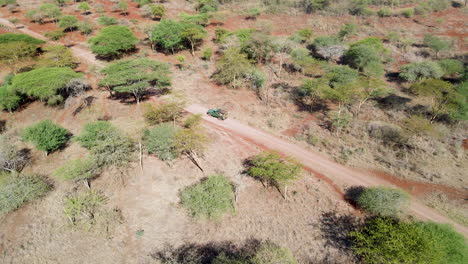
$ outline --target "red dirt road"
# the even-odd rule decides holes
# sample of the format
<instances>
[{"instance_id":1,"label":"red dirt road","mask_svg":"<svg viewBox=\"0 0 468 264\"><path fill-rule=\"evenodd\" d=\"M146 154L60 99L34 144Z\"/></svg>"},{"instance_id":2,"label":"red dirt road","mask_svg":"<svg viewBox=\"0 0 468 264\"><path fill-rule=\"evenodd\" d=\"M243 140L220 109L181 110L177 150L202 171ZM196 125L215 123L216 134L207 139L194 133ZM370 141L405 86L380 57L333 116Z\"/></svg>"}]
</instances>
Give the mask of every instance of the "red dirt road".
<instances>
[{"instance_id":1,"label":"red dirt road","mask_svg":"<svg viewBox=\"0 0 468 264\"><path fill-rule=\"evenodd\" d=\"M251 127L232 119L221 121L205 114L209 110L199 105L191 105L186 107L186 111L195 114L202 114L203 119L212 127L220 129L229 132L263 148L276 151L294 158L303 164L306 169L312 171L329 184L340 194L343 194L339 185L353 186L357 185L368 186L382 185L391 186L390 182L339 164L317 153L305 149L288 141ZM413 201L410 209L420 219L452 224L458 231L468 238L468 228L454 222L430 208L416 201Z\"/></svg>"},{"instance_id":2,"label":"red dirt road","mask_svg":"<svg viewBox=\"0 0 468 264\"><path fill-rule=\"evenodd\" d=\"M202 114L203 119L214 129L221 129L234 135L242 138L265 149L275 150L285 155L291 156L303 164L306 169L314 172L318 178L320 178L330 184L337 193L342 194L342 188L344 185L349 186L359 185L364 186L371 186L380 185L393 186L390 182L353 169L334 162L323 156L305 149L293 143L249 126L232 119L221 121L206 115L207 108L199 105L191 105L186 107L186 111L196 114ZM416 201L413 201L410 209L420 219L452 224L454 228L468 238L468 227L456 223L432 209ZM105 63L98 61L88 49L77 46L70 47L75 56L85 63L103 67ZM21 27L18 31L42 39L46 38L38 33ZM14 25L4 18L0 18L0 23L11 28L15 28Z\"/></svg>"}]
</instances>

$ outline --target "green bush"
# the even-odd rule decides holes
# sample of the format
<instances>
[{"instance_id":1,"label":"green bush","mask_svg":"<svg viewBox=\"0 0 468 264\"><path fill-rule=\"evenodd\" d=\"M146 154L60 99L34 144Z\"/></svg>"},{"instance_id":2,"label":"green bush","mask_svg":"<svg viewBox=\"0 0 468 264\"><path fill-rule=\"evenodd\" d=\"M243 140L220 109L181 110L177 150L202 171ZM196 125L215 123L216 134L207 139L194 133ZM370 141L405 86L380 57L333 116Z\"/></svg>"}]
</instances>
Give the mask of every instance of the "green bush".
<instances>
[{"instance_id":1,"label":"green bush","mask_svg":"<svg viewBox=\"0 0 468 264\"><path fill-rule=\"evenodd\" d=\"M44 151L48 153L52 152L64 146L68 141L70 137L70 132L64 128L54 123L50 120L44 120L26 128L25 129L22 134L22 139L29 142L33 143L37 149Z\"/></svg>"},{"instance_id":2,"label":"green bush","mask_svg":"<svg viewBox=\"0 0 468 264\"><path fill-rule=\"evenodd\" d=\"M141 9L142 11L142 15L146 17L149 17L153 19L160 19L165 16L166 12L166 7L160 4L149 4L151 5L146 5Z\"/></svg>"},{"instance_id":3,"label":"green bush","mask_svg":"<svg viewBox=\"0 0 468 264\"><path fill-rule=\"evenodd\" d=\"M199 183L185 188L180 192L181 204L189 210L190 215L196 218L219 219L223 214L227 213L234 212L234 188L231 182L222 175L211 175Z\"/></svg>"},{"instance_id":4,"label":"green bush","mask_svg":"<svg viewBox=\"0 0 468 264\"><path fill-rule=\"evenodd\" d=\"M106 66L101 72L104 74L104 78L99 82L100 85L119 93L125 93L133 95L138 103L142 97L152 90L163 90L169 87L171 83L170 76L169 66L165 63L145 58L140 58L136 59L132 59L119 61Z\"/></svg>"},{"instance_id":5,"label":"green bush","mask_svg":"<svg viewBox=\"0 0 468 264\"><path fill-rule=\"evenodd\" d=\"M383 46L382 41L378 38L370 37L363 40L357 42L351 45L349 49L345 54L345 60L350 66L359 70L369 75L379 75L383 74L382 57L386 50Z\"/></svg>"},{"instance_id":6,"label":"green bush","mask_svg":"<svg viewBox=\"0 0 468 264\"><path fill-rule=\"evenodd\" d=\"M82 21L78 22L77 26L79 31L83 34L86 35L88 35L92 33L94 29L94 25L88 21L84 20L86 21Z\"/></svg>"},{"instance_id":7,"label":"green bush","mask_svg":"<svg viewBox=\"0 0 468 264\"><path fill-rule=\"evenodd\" d=\"M308 13L317 12L315 11L323 10L329 6L331 2L330 0L307 0L303 3L305 10L305 12Z\"/></svg>"},{"instance_id":8,"label":"green bush","mask_svg":"<svg viewBox=\"0 0 468 264\"><path fill-rule=\"evenodd\" d=\"M89 10L91 10L91 6L86 2L81 2L78 6L77 8L83 13L86 14L88 14Z\"/></svg>"},{"instance_id":9,"label":"green bush","mask_svg":"<svg viewBox=\"0 0 468 264\"><path fill-rule=\"evenodd\" d=\"M202 59L208 61L210 61L211 57L212 57L213 51L212 49L208 47L209 48L205 48L202 53Z\"/></svg>"},{"instance_id":10,"label":"green bush","mask_svg":"<svg viewBox=\"0 0 468 264\"><path fill-rule=\"evenodd\" d=\"M281 247L271 242L263 242L260 246L252 258L250 262L253 264L279 264L277 263L286 264L297 264L298 262L294 257L289 249Z\"/></svg>"},{"instance_id":11,"label":"green bush","mask_svg":"<svg viewBox=\"0 0 468 264\"><path fill-rule=\"evenodd\" d=\"M17 93L11 86L12 85L1 85L0 88L0 110L5 110L11 112L18 108L20 106L22 99L23 98L19 95Z\"/></svg>"},{"instance_id":12,"label":"green bush","mask_svg":"<svg viewBox=\"0 0 468 264\"><path fill-rule=\"evenodd\" d=\"M67 31L68 30L70 31L74 29L78 26L78 20L75 16L71 15L64 15L66 16L62 16L59 20L59 27L63 28Z\"/></svg>"},{"instance_id":13,"label":"green bush","mask_svg":"<svg viewBox=\"0 0 468 264\"><path fill-rule=\"evenodd\" d=\"M336 87L340 85L346 85L351 83L357 81L357 80L359 76L359 72L347 66L333 66L327 70L325 77L329 79L329 83L331 87Z\"/></svg>"},{"instance_id":14,"label":"green bush","mask_svg":"<svg viewBox=\"0 0 468 264\"><path fill-rule=\"evenodd\" d=\"M95 224L96 216L99 212L101 208L107 201L107 197L99 192L94 190L90 190L79 194L72 195L65 198L64 205L64 213L74 225L85 225L89 228Z\"/></svg>"},{"instance_id":15,"label":"green bush","mask_svg":"<svg viewBox=\"0 0 468 264\"><path fill-rule=\"evenodd\" d=\"M145 119L149 124L153 125L165 122L175 122L182 114L184 104L179 102L170 102L168 103L162 104L155 106L150 104L146 105L146 110L144 114Z\"/></svg>"},{"instance_id":16,"label":"green bush","mask_svg":"<svg viewBox=\"0 0 468 264\"><path fill-rule=\"evenodd\" d=\"M435 62L429 61L420 62L410 63L402 66L400 70L399 76L405 80L411 82L422 80L430 78L440 78L444 74L443 70L440 65Z\"/></svg>"},{"instance_id":17,"label":"green bush","mask_svg":"<svg viewBox=\"0 0 468 264\"><path fill-rule=\"evenodd\" d=\"M73 55L72 51L68 48L64 46L60 45L50 45L52 46L47 46L42 50L46 52L42 54L36 65L37 68L44 67L59 67L74 68L78 65L77 60Z\"/></svg>"},{"instance_id":18,"label":"green bush","mask_svg":"<svg viewBox=\"0 0 468 264\"><path fill-rule=\"evenodd\" d=\"M401 11L401 13L404 17L409 18L413 17L415 12L415 9L413 8L407 8L409 9L405 9Z\"/></svg>"},{"instance_id":19,"label":"green bush","mask_svg":"<svg viewBox=\"0 0 468 264\"><path fill-rule=\"evenodd\" d=\"M13 79L12 85L13 89L21 93L38 99L43 101L47 101L54 98L54 96L59 96L63 90L70 81L70 80L82 77L82 73L75 73L72 69L65 67L45 67L18 74Z\"/></svg>"},{"instance_id":20,"label":"green bush","mask_svg":"<svg viewBox=\"0 0 468 264\"><path fill-rule=\"evenodd\" d=\"M175 52L187 48L191 48L193 53L195 48L200 45L203 39L206 35L206 31L201 26L184 22L179 22L172 20L164 20L157 24L153 29L150 34L150 39L154 45L155 45L165 52Z\"/></svg>"},{"instance_id":21,"label":"green bush","mask_svg":"<svg viewBox=\"0 0 468 264\"><path fill-rule=\"evenodd\" d=\"M0 44L8 43L13 42L25 42L25 43L37 45L37 46L45 43L45 41L37 39L25 34L5 33L7 34L0 34Z\"/></svg>"},{"instance_id":22,"label":"green bush","mask_svg":"<svg viewBox=\"0 0 468 264\"><path fill-rule=\"evenodd\" d=\"M377 15L380 17L389 17L393 15L392 10L389 8L385 7L378 10Z\"/></svg>"},{"instance_id":23,"label":"green bush","mask_svg":"<svg viewBox=\"0 0 468 264\"><path fill-rule=\"evenodd\" d=\"M108 121L94 121L96 122L87 123L84 128L80 135L74 137L74 140L78 142L82 146L88 149L91 149L97 146L100 142L105 140L108 135L117 133L117 128Z\"/></svg>"},{"instance_id":24,"label":"green bush","mask_svg":"<svg viewBox=\"0 0 468 264\"><path fill-rule=\"evenodd\" d=\"M58 178L62 180L70 180L77 181L81 180L90 179L96 176L98 172L98 169L96 165L96 162L92 156L90 157L77 159L68 161L66 164L59 168L54 172L54 177Z\"/></svg>"},{"instance_id":25,"label":"green bush","mask_svg":"<svg viewBox=\"0 0 468 264\"><path fill-rule=\"evenodd\" d=\"M51 40L57 41L58 40L66 35L62 30L52 30L54 31L49 31L44 34L45 36Z\"/></svg>"},{"instance_id":26,"label":"green bush","mask_svg":"<svg viewBox=\"0 0 468 264\"><path fill-rule=\"evenodd\" d=\"M247 174L250 176L258 179L262 182L269 184L278 188L283 187L288 184L292 180L296 179L299 177L301 170L301 165L295 161L289 158L282 158L279 154L272 152L264 152L260 154L253 157L247 161L248 165Z\"/></svg>"},{"instance_id":27,"label":"green bush","mask_svg":"<svg viewBox=\"0 0 468 264\"><path fill-rule=\"evenodd\" d=\"M175 143L176 128L172 124L168 123L162 123L150 129L145 131L143 139L144 144L149 153L157 155L161 160L172 160L178 157L179 154L176 148Z\"/></svg>"},{"instance_id":28,"label":"green bush","mask_svg":"<svg viewBox=\"0 0 468 264\"><path fill-rule=\"evenodd\" d=\"M464 71L464 67L462 62L458 60L452 59L444 59L437 62L438 64L441 68L444 73L444 77L445 76L462 75Z\"/></svg>"},{"instance_id":29,"label":"green bush","mask_svg":"<svg viewBox=\"0 0 468 264\"><path fill-rule=\"evenodd\" d=\"M42 177L29 175L18 175L20 176L11 175L7 179L3 180L0 186L0 216L11 212L21 207L26 203L34 200L39 198L47 193L52 188Z\"/></svg>"},{"instance_id":30,"label":"green bush","mask_svg":"<svg viewBox=\"0 0 468 264\"><path fill-rule=\"evenodd\" d=\"M95 37L90 38L88 42L91 44L91 48L92 52L98 55L105 57L113 57L118 56L125 52L135 48L135 44L138 42L138 38L135 37L132 32L128 27L122 26L107 26L100 31Z\"/></svg>"},{"instance_id":31,"label":"green bush","mask_svg":"<svg viewBox=\"0 0 468 264\"><path fill-rule=\"evenodd\" d=\"M244 42L241 48L241 52L247 54L248 59L258 63L264 63L270 60L273 55L276 48L272 38L268 35L264 33L258 32L254 32L248 40Z\"/></svg>"},{"instance_id":32,"label":"green bush","mask_svg":"<svg viewBox=\"0 0 468 264\"><path fill-rule=\"evenodd\" d=\"M368 212L376 215L387 216L397 216L405 210L409 206L410 198L409 194L400 189L397 189L385 187L368 187L370 188L365 188L363 192L358 196L356 202L358 206Z\"/></svg>"},{"instance_id":33,"label":"green bush","mask_svg":"<svg viewBox=\"0 0 468 264\"><path fill-rule=\"evenodd\" d=\"M338 35L340 39L344 39L349 36L352 36L357 35L358 31L358 25L353 23L346 23L340 30L338 34Z\"/></svg>"},{"instance_id":34,"label":"green bush","mask_svg":"<svg viewBox=\"0 0 468 264\"><path fill-rule=\"evenodd\" d=\"M115 18L103 15L98 18L98 23L101 25L105 26L116 25L118 24L118 20Z\"/></svg>"},{"instance_id":35,"label":"green bush","mask_svg":"<svg viewBox=\"0 0 468 264\"><path fill-rule=\"evenodd\" d=\"M400 222L391 218L374 218L367 222L365 226L359 230L350 233L354 243L353 248L354 252L366 263L413 263L440 264L444 263L459 264L465 263L468 259L468 248L463 236L454 231L450 225L427 222Z\"/></svg>"},{"instance_id":36,"label":"green bush","mask_svg":"<svg viewBox=\"0 0 468 264\"><path fill-rule=\"evenodd\" d=\"M424 45L425 45L431 49L436 53L436 57L438 57L438 56L441 51L445 51L450 49L451 47L451 42L448 40L434 36L433 35L427 34L424 38Z\"/></svg>"},{"instance_id":37,"label":"green bush","mask_svg":"<svg viewBox=\"0 0 468 264\"><path fill-rule=\"evenodd\" d=\"M216 66L216 71L212 78L220 84L229 84L231 87L236 88L242 86L245 76L252 70L252 66L246 55L240 52L240 50L236 48L231 48L226 51L222 57L218 62Z\"/></svg>"}]
</instances>

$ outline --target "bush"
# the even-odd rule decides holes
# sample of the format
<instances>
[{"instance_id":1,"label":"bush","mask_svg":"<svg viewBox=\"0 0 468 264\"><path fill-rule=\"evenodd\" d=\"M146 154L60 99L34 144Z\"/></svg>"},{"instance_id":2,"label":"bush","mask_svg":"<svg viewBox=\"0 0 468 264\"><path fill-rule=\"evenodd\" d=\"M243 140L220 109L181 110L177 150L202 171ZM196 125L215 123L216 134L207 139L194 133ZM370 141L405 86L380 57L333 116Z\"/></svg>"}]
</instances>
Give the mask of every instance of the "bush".
<instances>
[{"instance_id":1,"label":"bush","mask_svg":"<svg viewBox=\"0 0 468 264\"><path fill-rule=\"evenodd\" d=\"M451 76L458 75L462 75L464 71L464 67L462 62L458 60L452 59L444 59L437 62L440 67L444 73L444 76Z\"/></svg>"},{"instance_id":2,"label":"bush","mask_svg":"<svg viewBox=\"0 0 468 264\"><path fill-rule=\"evenodd\" d=\"M171 20L164 20L154 27L150 34L150 39L152 43L161 49L165 52L171 52L173 53L179 50L186 48L191 48L193 53L195 48L201 43L203 39L206 35L206 31L199 25L191 24L183 22L179 22Z\"/></svg>"},{"instance_id":3,"label":"bush","mask_svg":"<svg viewBox=\"0 0 468 264\"><path fill-rule=\"evenodd\" d=\"M23 149L19 149L16 145L14 140L11 136L7 135L0 135L0 173L3 171L16 172L20 172L29 161L30 157L29 151Z\"/></svg>"},{"instance_id":4,"label":"bush","mask_svg":"<svg viewBox=\"0 0 468 264\"><path fill-rule=\"evenodd\" d=\"M57 96L61 97L60 93L72 79L80 78L83 74L74 72L72 69L64 67L45 67L22 73L15 76L12 83L12 88L21 93L38 99L44 101L52 100Z\"/></svg>"},{"instance_id":5,"label":"bush","mask_svg":"<svg viewBox=\"0 0 468 264\"><path fill-rule=\"evenodd\" d=\"M359 70L369 75L383 74L382 61L382 55L385 51L381 40L377 38L370 37L355 43L351 45L349 49L345 55L345 60L350 66Z\"/></svg>"},{"instance_id":6,"label":"bush","mask_svg":"<svg viewBox=\"0 0 468 264\"><path fill-rule=\"evenodd\" d=\"M99 83L100 85L119 93L125 93L133 95L137 103L139 103L141 98L151 91L158 90L163 90L169 87L171 83L170 76L169 66L165 63L145 58L139 58L137 59L133 59L118 61L107 66L101 71L104 75L104 77Z\"/></svg>"},{"instance_id":7,"label":"bush","mask_svg":"<svg viewBox=\"0 0 468 264\"><path fill-rule=\"evenodd\" d=\"M0 37L0 44L3 44L13 42L24 42L29 44L33 44L37 46L38 46L45 43L45 41L37 39L25 34L5 33L7 34L1 34Z\"/></svg>"},{"instance_id":8,"label":"bush","mask_svg":"<svg viewBox=\"0 0 468 264\"><path fill-rule=\"evenodd\" d=\"M357 80L359 76L359 72L347 66L334 66L329 69L328 70L325 76L325 77L329 79L329 83L331 87L336 87L340 85L346 85L351 83L357 81Z\"/></svg>"},{"instance_id":9,"label":"bush","mask_svg":"<svg viewBox=\"0 0 468 264\"><path fill-rule=\"evenodd\" d=\"M468 249L463 236L454 231L451 226L444 224L439 224L428 222L400 222L391 218L379 218L369 220L364 227L357 231L352 232L351 235L354 243L353 248L354 252L366 263L421 263L434 264L445 263L458 264L465 263L468 258Z\"/></svg>"},{"instance_id":10,"label":"bush","mask_svg":"<svg viewBox=\"0 0 468 264\"><path fill-rule=\"evenodd\" d=\"M275 46L271 37L270 36L260 32L255 32L249 39L244 42L241 48L241 52L247 54L248 59L252 60L258 63L264 63L270 60L275 50Z\"/></svg>"},{"instance_id":11,"label":"bush","mask_svg":"<svg viewBox=\"0 0 468 264\"><path fill-rule=\"evenodd\" d=\"M165 6L158 4L149 4L151 5L146 5L141 9L142 15L142 16L147 17L149 17L153 19L160 19L165 16L166 12L166 10Z\"/></svg>"},{"instance_id":12,"label":"bush","mask_svg":"<svg viewBox=\"0 0 468 264\"><path fill-rule=\"evenodd\" d=\"M36 147L38 149L46 152L46 154L54 151L64 146L68 141L70 137L70 132L64 128L55 124L49 120L45 120L28 127L23 131L22 135L22 139L25 141L32 142Z\"/></svg>"},{"instance_id":13,"label":"bush","mask_svg":"<svg viewBox=\"0 0 468 264\"><path fill-rule=\"evenodd\" d=\"M98 23L101 25L105 26L116 25L118 24L118 20L115 18L107 16L103 15L105 16L100 16L98 19Z\"/></svg>"},{"instance_id":14,"label":"bush","mask_svg":"<svg viewBox=\"0 0 468 264\"><path fill-rule=\"evenodd\" d=\"M234 48L230 48L225 52L223 56L218 62L216 66L216 71L212 78L220 84L229 84L231 87L236 88L240 87L243 83L242 82L247 73L251 72L252 66L247 58L245 54L240 53L239 49Z\"/></svg>"},{"instance_id":15,"label":"bush","mask_svg":"<svg viewBox=\"0 0 468 264\"><path fill-rule=\"evenodd\" d=\"M291 180L298 178L301 171L301 165L295 161L289 158L282 158L279 154L272 152L264 152L260 154L253 157L247 161L248 166L247 173L250 176L259 179L262 183L266 183L279 188L286 186Z\"/></svg>"},{"instance_id":16,"label":"bush","mask_svg":"<svg viewBox=\"0 0 468 264\"><path fill-rule=\"evenodd\" d=\"M442 68L436 62L428 61L418 62L407 64L402 66L400 70L399 76L403 79L410 82L432 78L440 78L444 74Z\"/></svg>"},{"instance_id":17,"label":"bush","mask_svg":"<svg viewBox=\"0 0 468 264\"><path fill-rule=\"evenodd\" d=\"M146 105L146 110L144 116L146 120L149 124L153 125L165 122L175 122L182 114L184 104L179 102L171 102L163 104L156 106L150 104Z\"/></svg>"},{"instance_id":18,"label":"bush","mask_svg":"<svg viewBox=\"0 0 468 264\"><path fill-rule=\"evenodd\" d=\"M176 129L172 124L168 123L162 123L144 132L143 142L149 153L157 155L162 161L168 160L172 160L178 157L179 154L176 148L175 143Z\"/></svg>"},{"instance_id":19,"label":"bush","mask_svg":"<svg viewBox=\"0 0 468 264\"><path fill-rule=\"evenodd\" d=\"M234 212L234 188L231 182L222 175L211 175L197 184L187 187L181 191L180 195L181 203L189 212L192 217L199 218L204 218L218 220L223 214L227 213Z\"/></svg>"},{"instance_id":20,"label":"bush","mask_svg":"<svg viewBox=\"0 0 468 264\"><path fill-rule=\"evenodd\" d=\"M393 15L392 10L388 8L384 7L385 8L381 8L377 13L379 17L389 17Z\"/></svg>"},{"instance_id":21,"label":"bush","mask_svg":"<svg viewBox=\"0 0 468 264\"><path fill-rule=\"evenodd\" d=\"M78 26L77 24L78 29L82 34L87 35L88 35L92 33L94 29L94 25L88 21L85 20L85 21L78 22Z\"/></svg>"},{"instance_id":22,"label":"bush","mask_svg":"<svg viewBox=\"0 0 468 264\"><path fill-rule=\"evenodd\" d=\"M369 122L368 129L369 135L374 138L382 141L383 144L390 146L402 147L407 145L407 138L403 134L401 128L395 125L377 121Z\"/></svg>"},{"instance_id":23,"label":"bush","mask_svg":"<svg viewBox=\"0 0 468 264\"><path fill-rule=\"evenodd\" d=\"M89 157L85 158L82 158L68 161L66 164L59 168L54 172L54 177L58 178L62 180L72 180L74 181L85 180L93 178L97 175L98 171L94 157Z\"/></svg>"},{"instance_id":24,"label":"bush","mask_svg":"<svg viewBox=\"0 0 468 264\"><path fill-rule=\"evenodd\" d=\"M4 215L16 210L21 207L26 203L37 199L43 196L53 188L41 177L29 175L22 175L16 176L11 174L0 186L0 215Z\"/></svg>"},{"instance_id":25,"label":"bush","mask_svg":"<svg viewBox=\"0 0 468 264\"><path fill-rule=\"evenodd\" d=\"M359 207L372 214L383 216L397 216L405 210L409 205L410 200L410 196L404 190L385 187L370 187L365 189L357 198L356 202Z\"/></svg>"},{"instance_id":26,"label":"bush","mask_svg":"<svg viewBox=\"0 0 468 264\"><path fill-rule=\"evenodd\" d=\"M330 5L330 0L305 0L303 4L305 9L305 12L308 13L317 12L315 11L323 10L326 8Z\"/></svg>"},{"instance_id":27,"label":"bush","mask_svg":"<svg viewBox=\"0 0 468 264\"><path fill-rule=\"evenodd\" d=\"M415 12L415 9L413 8L407 8L409 9L405 9L401 11L401 13L404 17L409 18L413 17Z\"/></svg>"},{"instance_id":28,"label":"bush","mask_svg":"<svg viewBox=\"0 0 468 264\"><path fill-rule=\"evenodd\" d=\"M10 86L12 85L4 85L0 86L0 110L6 110L10 112L14 111L16 109L20 106L22 99L20 95L18 95L16 91Z\"/></svg>"},{"instance_id":29,"label":"bush","mask_svg":"<svg viewBox=\"0 0 468 264\"><path fill-rule=\"evenodd\" d=\"M209 48L205 48L202 53L202 59L208 61L210 61L211 57L212 57L213 51L212 49L208 47Z\"/></svg>"},{"instance_id":30,"label":"bush","mask_svg":"<svg viewBox=\"0 0 468 264\"><path fill-rule=\"evenodd\" d=\"M345 46L341 43L341 40L336 37L332 36L320 36L322 37L318 37L313 41L312 45L314 54L321 58L328 60L336 61L340 59L340 58L343 54L345 50Z\"/></svg>"},{"instance_id":31,"label":"bush","mask_svg":"<svg viewBox=\"0 0 468 264\"><path fill-rule=\"evenodd\" d=\"M78 25L78 20L75 16L71 15L64 15L66 16L62 16L59 20L59 27L64 28L65 31L70 31L75 29Z\"/></svg>"},{"instance_id":32,"label":"bush","mask_svg":"<svg viewBox=\"0 0 468 264\"><path fill-rule=\"evenodd\" d=\"M36 67L40 68L41 67L59 67L74 68L78 65L77 59L73 57L72 51L68 48L64 46L60 45L51 45L53 46L48 46L43 49L45 52L41 56L37 63Z\"/></svg>"},{"instance_id":33,"label":"bush","mask_svg":"<svg viewBox=\"0 0 468 264\"><path fill-rule=\"evenodd\" d=\"M425 45L431 49L436 53L436 57L438 57L438 56L441 51L445 51L450 49L451 48L451 44L450 41L444 39L428 34L424 36L424 45Z\"/></svg>"},{"instance_id":34,"label":"bush","mask_svg":"<svg viewBox=\"0 0 468 264\"><path fill-rule=\"evenodd\" d=\"M86 2L81 2L78 6L77 8L84 14L88 14L89 10L91 10L91 6Z\"/></svg>"},{"instance_id":35,"label":"bush","mask_svg":"<svg viewBox=\"0 0 468 264\"><path fill-rule=\"evenodd\" d=\"M289 249L281 247L271 242L266 242L262 243L252 258L250 262L253 264L275 264L279 263L284 264L298 264L297 260L293 256Z\"/></svg>"},{"instance_id":36,"label":"bush","mask_svg":"<svg viewBox=\"0 0 468 264\"><path fill-rule=\"evenodd\" d=\"M89 39L89 43L91 44L91 48L92 52L104 57L113 57L121 55L124 52L134 49L135 45L138 41L129 28L124 26L107 26L100 31L96 36Z\"/></svg>"},{"instance_id":37,"label":"bush","mask_svg":"<svg viewBox=\"0 0 468 264\"><path fill-rule=\"evenodd\" d=\"M84 127L83 132L79 135L74 137L74 140L78 142L81 146L86 148L91 149L97 146L99 142L104 141L107 136L111 134L117 133L117 128L107 121L94 121L96 122L87 123Z\"/></svg>"},{"instance_id":38,"label":"bush","mask_svg":"<svg viewBox=\"0 0 468 264\"><path fill-rule=\"evenodd\" d=\"M428 7L431 8L432 11L441 11L447 9L449 6L449 1L445 0L429 0L427 3Z\"/></svg>"},{"instance_id":39,"label":"bush","mask_svg":"<svg viewBox=\"0 0 468 264\"><path fill-rule=\"evenodd\" d=\"M344 39L349 36L352 36L357 35L358 29L358 25L353 23L346 23L340 30L338 34L339 38L343 40Z\"/></svg>"},{"instance_id":40,"label":"bush","mask_svg":"<svg viewBox=\"0 0 468 264\"><path fill-rule=\"evenodd\" d=\"M56 41L65 36L65 33L61 30L52 30L54 31L49 31L44 34L45 36L51 40Z\"/></svg>"},{"instance_id":41,"label":"bush","mask_svg":"<svg viewBox=\"0 0 468 264\"><path fill-rule=\"evenodd\" d=\"M102 216L108 213L103 207L106 203L108 199L106 196L98 191L92 190L88 191L71 195L65 198L64 205L64 212L67 217L73 225L83 227L87 230L89 230L97 224L97 221L102 220Z\"/></svg>"}]
</instances>

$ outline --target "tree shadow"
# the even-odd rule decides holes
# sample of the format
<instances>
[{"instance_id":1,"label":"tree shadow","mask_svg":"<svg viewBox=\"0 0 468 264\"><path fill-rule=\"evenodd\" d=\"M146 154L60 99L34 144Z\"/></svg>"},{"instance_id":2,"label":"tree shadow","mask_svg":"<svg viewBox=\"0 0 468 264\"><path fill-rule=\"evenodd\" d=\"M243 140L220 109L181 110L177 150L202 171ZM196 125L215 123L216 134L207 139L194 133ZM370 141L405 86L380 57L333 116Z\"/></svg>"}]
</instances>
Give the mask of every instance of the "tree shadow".
<instances>
[{"instance_id":1,"label":"tree shadow","mask_svg":"<svg viewBox=\"0 0 468 264\"><path fill-rule=\"evenodd\" d=\"M84 98L81 104L74 110L72 115L75 116L83 110L90 107L97 98L93 96L89 96L85 98Z\"/></svg>"},{"instance_id":2,"label":"tree shadow","mask_svg":"<svg viewBox=\"0 0 468 264\"><path fill-rule=\"evenodd\" d=\"M206 244L198 244L192 243L183 245L177 248L170 245L167 245L161 250L156 251L150 254L153 259L161 261L163 263L169 262L167 263L202 264L211 264L218 256L222 255L230 259L241 260L246 260L248 257L253 255L260 245L261 241L254 239L250 239L240 246L235 245L229 241L220 242L216 243L214 242ZM235 264L239 262L231 262Z\"/></svg>"},{"instance_id":3,"label":"tree shadow","mask_svg":"<svg viewBox=\"0 0 468 264\"><path fill-rule=\"evenodd\" d=\"M341 215L336 212L332 211L321 214L320 220L319 227L323 234L323 236L326 240L326 246L331 246L345 253L351 253L352 249L352 240L350 236L350 232L357 230L363 224L363 220L359 219L359 218L352 215Z\"/></svg>"},{"instance_id":4,"label":"tree shadow","mask_svg":"<svg viewBox=\"0 0 468 264\"><path fill-rule=\"evenodd\" d=\"M345 191L344 197L347 202L350 203L353 207L358 208L357 204L356 202L358 198L362 193L365 189L365 187L363 186L352 186L348 188Z\"/></svg>"},{"instance_id":5,"label":"tree shadow","mask_svg":"<svg viewBox=\"0 0 468 264\"><path fill-rule=\"evenodd\" d=\"M411 101L411 99L406 97L399 96L394 94L393 94L377 99L378 107L384 110L395 110L399 111L404 110L407 108L407 103Z\"/></svg>"},{"instance_id":6,"label":"tree shadow","mask_svg":"<svg viewBox=\"0 0 468 264\"><path fill-rule=\"evenodd\" d=\"M0 133L4 133L2 132L6 131L6 121L4 120L0 120Z\"/></svg>"}]
</instances>

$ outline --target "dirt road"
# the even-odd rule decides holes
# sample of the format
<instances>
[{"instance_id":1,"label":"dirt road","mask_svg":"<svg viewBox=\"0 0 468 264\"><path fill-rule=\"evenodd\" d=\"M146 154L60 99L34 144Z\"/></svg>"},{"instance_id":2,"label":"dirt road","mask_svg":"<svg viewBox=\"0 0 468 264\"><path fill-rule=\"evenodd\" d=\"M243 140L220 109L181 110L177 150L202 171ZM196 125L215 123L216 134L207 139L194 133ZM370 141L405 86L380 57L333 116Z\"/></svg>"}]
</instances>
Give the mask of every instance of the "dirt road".
<instances>
[{"instance_id":1,"label":"dirt road","mask_svg":"<svg viewBox=\"0 0 468 264\"><path fill-rule=\"evenodd\" d=\"M344 186L370 186L381 185L392 186L390 182L339 164L319 154L303 148L293 143L249 126L232 119L221 121L206 115L207 108L199 105L191 105L186 108L186 111L196 114L202 114L204 120L214 129L220 129L240 137L263 148L277 151L285 155L291 156L303 164L305 168L315 173L315 175L328 183L340 194ZM412 212L420 219L452 224L458 231L468 238L468 228L456 223L432 209L416 201L413 201L411 207ZM96 66L101 67L105 64L97 60L93 54L88 50L79 46L70 47L77 58L81 59L83 63L88 63ZM24 27L18 30L24 33L40 39L45 39L45 37ZM0 23L12 28L16 27L5 18L0 18Z\"/></svg>"}]
</instances>

